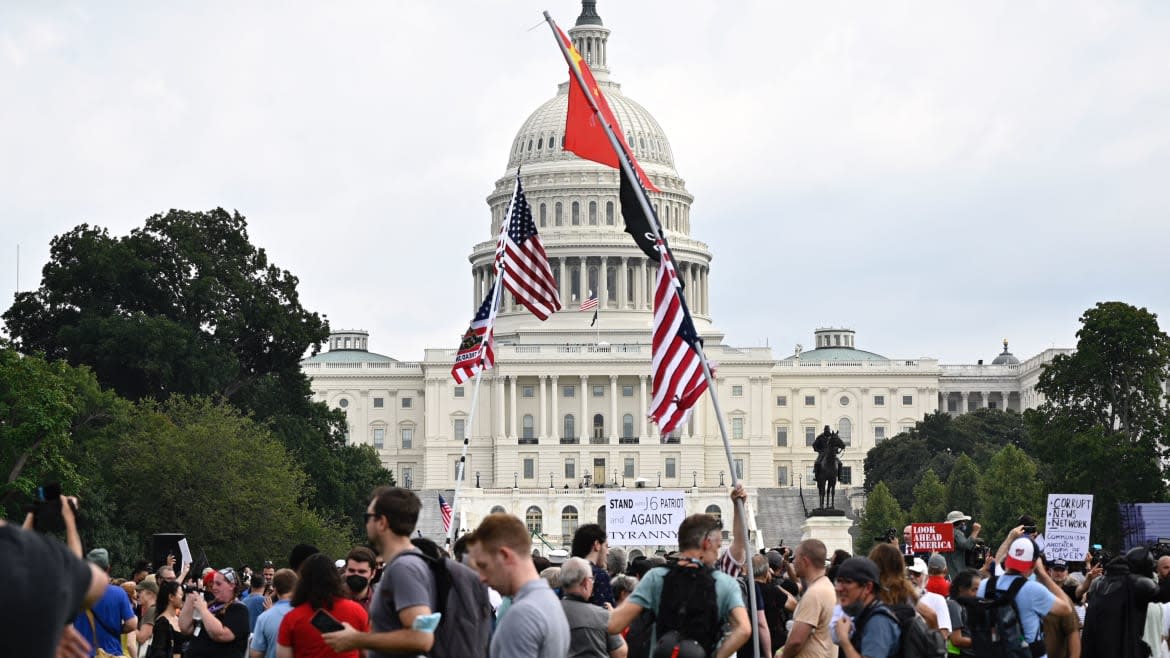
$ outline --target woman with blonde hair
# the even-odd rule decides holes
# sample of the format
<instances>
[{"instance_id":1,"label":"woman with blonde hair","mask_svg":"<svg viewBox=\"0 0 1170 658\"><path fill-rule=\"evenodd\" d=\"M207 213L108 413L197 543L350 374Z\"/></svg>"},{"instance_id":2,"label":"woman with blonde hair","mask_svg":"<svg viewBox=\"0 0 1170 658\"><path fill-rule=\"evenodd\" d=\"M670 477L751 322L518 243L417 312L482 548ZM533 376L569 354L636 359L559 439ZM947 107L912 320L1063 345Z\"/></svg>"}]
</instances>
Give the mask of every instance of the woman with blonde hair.
<instances>
[{"instance_id":1,"label":"woman with blonde hair","mask_svg":"<svg viewBox=\"0 0 1170 658\"><path fill-rule=\"evenodd\" d=\"M909 605L915 608L926 622L928 627L937 630L937 614L928 606L920 602L916 589L907 577L905 560L901 552L892 544L878 543L871 550L867 557L877 565L879 572L879 589L875 594L880 601L888 606L897 605Z\"/></svg>"}]
</instances>

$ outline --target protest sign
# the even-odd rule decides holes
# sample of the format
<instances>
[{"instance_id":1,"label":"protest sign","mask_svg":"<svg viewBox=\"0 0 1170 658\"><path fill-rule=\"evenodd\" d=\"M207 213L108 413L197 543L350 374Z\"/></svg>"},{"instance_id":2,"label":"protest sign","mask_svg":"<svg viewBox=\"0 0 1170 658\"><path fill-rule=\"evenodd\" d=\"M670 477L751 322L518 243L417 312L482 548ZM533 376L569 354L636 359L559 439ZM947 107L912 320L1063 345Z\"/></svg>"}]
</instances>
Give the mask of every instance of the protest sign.
<instances>
[{"instance_id":1,"label":"protest sign","mask_svg":"<svg viewBox=\"0 0 1170 658\"><path fill-rule=\"evenodd\" d=\"M1046 558L1073 561L1083 560L1089 548L1093 495L1089 494L1049 494L1046 520L1044 553Z\"/></svg>"},{"instance_id":2,"label":"protest sign","mask_svg":"<svg viewBox=\"0 0 1170 658\"><path fill-rule=\"evenodd\" d=\"M954 528L952 523L913 523L911 527L910 543L912 552L917 553L950 552L955 551L954 542Z\"/></svg>"},{"instance_id":3,"label":"protest sign","mask_svg":"<svg viewBox=\"0 0 1170 658\"><path fill-rule=\"evenodd\" d=\"M677 546L679 526L686 516L684 495L682 491L624 491L620 492L607 492L605 512L607 537L610 546L639 546L656 545Z\"/></svg>"}]
</instances>

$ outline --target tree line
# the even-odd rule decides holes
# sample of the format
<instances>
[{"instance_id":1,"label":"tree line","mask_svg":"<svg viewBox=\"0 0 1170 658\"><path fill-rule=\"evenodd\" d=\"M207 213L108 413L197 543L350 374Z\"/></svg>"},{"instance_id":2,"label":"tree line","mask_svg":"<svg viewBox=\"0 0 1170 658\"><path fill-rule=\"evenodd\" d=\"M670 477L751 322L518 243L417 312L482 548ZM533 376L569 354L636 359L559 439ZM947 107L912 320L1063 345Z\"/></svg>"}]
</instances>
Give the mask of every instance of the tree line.
<instances>
[{"instance_id":1,"label":"tree line","mask_svg":"<svg viewBox=\"0 0 1170 658\"><path fill-rule=\"evenodd\" d=\"M111 236L106 229L82 225L54 238L38 289L19 293L2 317L9 339L0 342L0 497L6 517L19 518L38 484L60 482L65 493L81 498L80 530L87 545L109 547L116 570L144 557L150 534L182 531L215 562L236 564L284 557L291 537L339 554L357 540L368 495L373 486L394 482L372 447L345 444L345 414L314 400L299 360L318 350L330 334L327 319L301 306L295 276L269 262L266 252L250 243L244 216L217 209L207 212L172 211L154 216L125 236Z\"/></svg>"},{"instance_id":2,"label":"tree line","mask_svg":"<svg viewBox=\"0 0 1170 658\"><path fill-rule=\"evenodd\" d=\"M981 536L998 543L1025 513L1044 523L1048 493L1085 493L1094 495L1092 530L1094 541L1115 548L1122 545L1120 503L1167 502L1167 449L1170 444L1170 407L1165 388L1170 378L1170 337L1159 327L1155 313L1120 302L1100 302L1081 316L1075 352L1056 356L1043 370L1036 388L1046 399L1039 407L1023 412L983 409L953 417L943 411L927 415L910 430L883 442L870 451L865 460L865 489L868 494L858 547L868 550L876 535L912 522L942 522L948 510L961 509L983 525Z\"/></svg>"}]
</instances>

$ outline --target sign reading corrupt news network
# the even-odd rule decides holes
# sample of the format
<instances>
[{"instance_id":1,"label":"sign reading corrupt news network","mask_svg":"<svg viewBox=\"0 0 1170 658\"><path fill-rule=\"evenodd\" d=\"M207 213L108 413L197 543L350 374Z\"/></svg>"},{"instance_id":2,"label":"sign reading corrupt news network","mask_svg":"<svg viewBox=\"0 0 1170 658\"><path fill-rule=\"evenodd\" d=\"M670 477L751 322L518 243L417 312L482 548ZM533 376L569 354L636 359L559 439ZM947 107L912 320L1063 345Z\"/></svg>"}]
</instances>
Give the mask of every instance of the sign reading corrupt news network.
<instances>
[{"instance_id":1,"label":"sign reading corrupt news network","mask_svg":"<svg viewBox=\"0 0 1170 658\"><path fill-rule=\"evenodd\" d=\"M1077 494L1049 494L1045 531L1046 542L1044 547L1045 557L1049 559L1063 559L1067 561L1083 560L1089 548L1093 495Z\"/></svg>"},{"instance_id":2,"label":"sign reading corrupt news network","mask_svg":"<svg viewBox=\"0 0 1170 658\"><path fill-rule=\"evenodd\" d=\"M916 553L951 552L955 551L954 542L954 528L952 523L916 523L911 525L911 533L910 538L911 550Z\"/></svg>"},{"instance_id":3,"label":"sign reading corrupt news network","mask_svg":"<svg viewBox=\"0 0 1170 658\"><path fill-rule=\"evenodd\" d=\"M677 546L679 526L686 516L684 495L682 491L640 491L607 492L605 509L606 529L609 546L653 545Z\"/></svg>"}]
</instances>

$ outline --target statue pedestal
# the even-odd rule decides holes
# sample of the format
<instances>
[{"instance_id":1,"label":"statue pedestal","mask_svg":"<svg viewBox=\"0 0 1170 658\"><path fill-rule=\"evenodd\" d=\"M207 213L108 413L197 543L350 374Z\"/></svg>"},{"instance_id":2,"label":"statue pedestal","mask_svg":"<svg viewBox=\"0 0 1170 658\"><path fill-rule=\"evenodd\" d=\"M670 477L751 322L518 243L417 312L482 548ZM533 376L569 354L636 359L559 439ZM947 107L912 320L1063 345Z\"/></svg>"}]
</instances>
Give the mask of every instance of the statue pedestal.
<instances>
[{"instance_id":1,"label":"statue pedestal","mask_svg":"<svg viewBox=\"0 0 1170 658\"><path fill-rule=\"evenodd\" d=\"M831 556L835 550L842 549L853 555L853 539L849 532L853 522L842 512L838 515L819 515L814 511L814 515L807 518L801 529L802 533L802 540L811 538L820 540L825 544L828 555Z\"/></svg>"}]
</instances>

